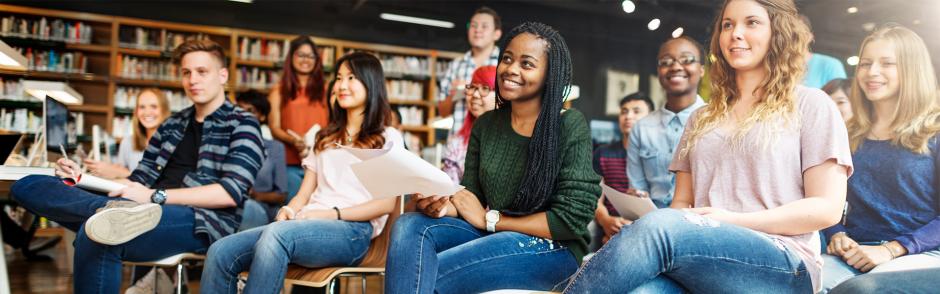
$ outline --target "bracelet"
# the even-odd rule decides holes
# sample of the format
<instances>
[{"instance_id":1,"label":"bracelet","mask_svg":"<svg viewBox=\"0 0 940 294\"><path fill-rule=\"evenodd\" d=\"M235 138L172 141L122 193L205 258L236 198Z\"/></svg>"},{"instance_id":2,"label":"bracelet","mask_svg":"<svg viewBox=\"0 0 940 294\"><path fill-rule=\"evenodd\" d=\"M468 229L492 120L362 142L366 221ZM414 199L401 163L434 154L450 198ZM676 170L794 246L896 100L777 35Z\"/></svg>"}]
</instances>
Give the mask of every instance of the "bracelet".
<instances>
[{"instance_id":1,"label":"bracelet","mask_svg":"<svg viewBox=\"0 0 940 294\"><path fill-rule=\"evenodd\" d=\"M335 211L337 216L337 220L343 220L341 216L340 210L339 208L334 206L333 208Z\"/></svg>"},{"instance_id":2,"label":"bracelet","mask_svg":"<svg viewBox=\"0 0 940 294\"><path fill-rule=\"evenodd\" d=\"M289 218L292 219L293 219L296 214L296 212L290 207L285 205L281 207L282 210L286 210L289 214Z\"/></svg>"},{"instance_id":3,"label":"bracelet","mask_svg":"<svg viewBox=\"0 0 940 294\"><path fill-rule=\"evenodd\" d=\"M892 259L896 259L897 257L894 251L888 244L888 242L884 242L886 243L882 243L881 246L882 246L888 250L890 255L891 255Z\"/></svg>"}]
</instances>

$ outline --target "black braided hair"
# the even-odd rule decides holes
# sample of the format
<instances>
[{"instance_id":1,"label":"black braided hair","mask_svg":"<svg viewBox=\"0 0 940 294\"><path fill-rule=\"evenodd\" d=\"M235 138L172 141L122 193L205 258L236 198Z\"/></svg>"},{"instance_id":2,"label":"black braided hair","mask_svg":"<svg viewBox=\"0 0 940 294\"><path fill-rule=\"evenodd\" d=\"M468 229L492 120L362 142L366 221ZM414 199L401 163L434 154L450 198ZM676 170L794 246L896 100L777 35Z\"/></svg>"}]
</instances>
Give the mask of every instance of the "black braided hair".
<instances>
[{"instance_id":1,"label":"black braided hair","mask_svg":"<svg viewBox=\"0 0 940 294\"><path fill-rule=\"evenodd\" d=\"M561 112L564 100L570 90L572 71L570 52L563 37L554 29L546 24L535 22L526 22L514 28L502 45L501 57L512 39L523 33L529 33L546 42L547 63L545 81L541 99L542 103L540 112L535 124L532 136L528 148L526 171L518 190L509 207L504 213L511 215L526 215L545 210L549 199L554 194L557 175L560 169L559 159L561 118ZM496 83L497 100L504 101L499 94L499 83ZM511 108L511 101L504 104Z\"/></svg>"}]
</instances>

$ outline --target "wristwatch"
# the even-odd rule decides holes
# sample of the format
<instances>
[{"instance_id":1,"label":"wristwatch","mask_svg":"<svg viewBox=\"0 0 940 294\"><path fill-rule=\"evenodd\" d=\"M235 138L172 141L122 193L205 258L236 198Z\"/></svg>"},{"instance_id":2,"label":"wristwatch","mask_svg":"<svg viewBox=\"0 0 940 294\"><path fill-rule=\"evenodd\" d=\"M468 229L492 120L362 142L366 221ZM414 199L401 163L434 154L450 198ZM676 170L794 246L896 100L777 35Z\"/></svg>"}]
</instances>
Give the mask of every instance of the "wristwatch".
<instances>
[{"instance_id":1,"label":"wristwatch","mask_svg":"<svg viewBox=\"0 0 940 294\"><path fill-rule=\"evenodd\" d=\"M501 216L500 212L496 210L489 210L485 215L486 226L486 230L489 232L496 232L496 225L499 221Z\"/></svg>"},{"instance_id":2,"label":"wristwatch","mask_svg":"<svg viewBox=\"0 0 940 294\"><path fill-rule=\"evenodd\" d=\"M163 189L157 189L151 196L151 202L157 204L162 205L166 202L167 196L166 191Z\"/></svg>"}]
</instances>

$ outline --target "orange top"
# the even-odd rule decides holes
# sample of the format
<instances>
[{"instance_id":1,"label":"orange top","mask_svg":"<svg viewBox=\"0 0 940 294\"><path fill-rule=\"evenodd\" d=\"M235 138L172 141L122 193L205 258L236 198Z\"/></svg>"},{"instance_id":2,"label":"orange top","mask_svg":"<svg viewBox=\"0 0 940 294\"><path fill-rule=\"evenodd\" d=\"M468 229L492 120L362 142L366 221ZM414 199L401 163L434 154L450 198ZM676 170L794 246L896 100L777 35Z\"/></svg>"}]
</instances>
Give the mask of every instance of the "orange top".
<instances>
[{"instance_id":1,"label":"orange top","mask_svg":"<svg viewBox=\"0 0 940 294\"><path fill-rule=\"evenodd\" d=\"M325 103L321 103L311 102L309 96L302 94L291 100L282 97L281 118L281 127L285 130L291 130L301 136L304 136L309 129L315 124L319 124L321 128L326 128L329 118L329 114L328 109ZM302 160L297 149L292 144L285 144L286 158L287 165L300 165Z\"/></svg>"}]
</instances>

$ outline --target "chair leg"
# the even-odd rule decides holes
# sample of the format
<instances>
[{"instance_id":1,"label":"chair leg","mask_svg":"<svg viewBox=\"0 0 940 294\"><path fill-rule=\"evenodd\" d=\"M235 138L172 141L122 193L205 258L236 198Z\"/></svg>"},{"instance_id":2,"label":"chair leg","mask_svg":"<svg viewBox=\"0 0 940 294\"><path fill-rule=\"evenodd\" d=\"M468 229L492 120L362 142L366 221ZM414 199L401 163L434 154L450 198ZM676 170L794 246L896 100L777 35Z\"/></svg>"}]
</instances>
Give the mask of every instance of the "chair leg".
<instances>
[{"instance_id":1,"label":"chair leg","mask_svg":"<svg viewBox=\"0 0 940 294\"><path fill-rule=\"evenodd\" d=\"M335 278L331 280L328 285L327 292L329 294L334 294L336 285L337 283L337 279Z\"/></svg>"},{"instance_id":2,"label":"chair leg","mask_svg":"<svg viewBox=\"0 0 940 294\"><path fill-rule=\"evenodd\" d=\"M158 294L158 274L156 271L156 270L160 270L157 266L153 266L151 270L154 271L153 282L153 292L154 294Z\"/></svg>"},{"instance_id":3,"label":"chair leg","mask_svg":"<svg viewBox=\"0 0 940 294\"><path fill-rule=\"evenodd\" d=\"M181 262L177 264L176 272L177 282L176 293L178 294L182 294L182 287L183 283L182 276L183 267L182 260Z\"/></svg>"},{"instance_id":4,"label":"chair leg","mask_svg":"<svg viewBox=\"0 0 940 294\"><path fill-rule=\"evenodd\" d=\"M361 276L362 280L361 285L361 294L365 294L366 292L367 287L366 284L367 283L366 280L367 276L366 274L362 274Z\"/></svg>"}]
</instances>

